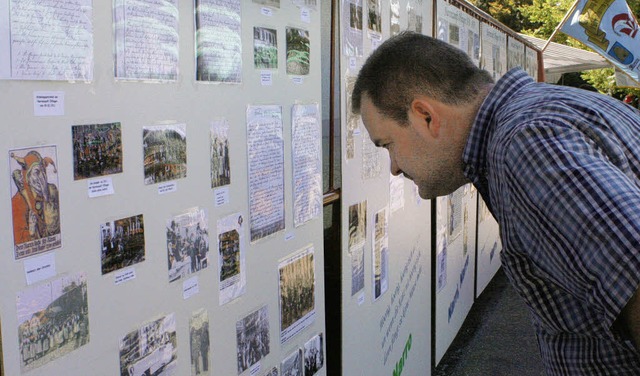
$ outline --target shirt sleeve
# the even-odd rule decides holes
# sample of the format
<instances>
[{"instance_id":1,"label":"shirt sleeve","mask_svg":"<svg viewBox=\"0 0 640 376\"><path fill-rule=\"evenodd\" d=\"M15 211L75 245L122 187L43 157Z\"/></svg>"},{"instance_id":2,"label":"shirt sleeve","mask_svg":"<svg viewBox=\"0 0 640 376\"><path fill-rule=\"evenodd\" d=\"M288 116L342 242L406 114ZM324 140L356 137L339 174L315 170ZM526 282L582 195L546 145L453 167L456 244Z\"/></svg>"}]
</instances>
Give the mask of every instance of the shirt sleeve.
<instances>
[{"instance_id":1,"label":"shirt sleeve","mask_svg":"<svg viewBox=\"0 0 640 376\"><path fill-rule=\"evenodd\" d=\"M512 137L507 149L503 186L508 198L505 208L513 217L512 226L518 226L516 233L533 263L566 292L598 311L605 325L611 326L640 284L640 193L638 178L633 174L623 148L610 147L617 143L589 136L573 127L544 124L532 124Z\"/></svg>"}]
</instances>

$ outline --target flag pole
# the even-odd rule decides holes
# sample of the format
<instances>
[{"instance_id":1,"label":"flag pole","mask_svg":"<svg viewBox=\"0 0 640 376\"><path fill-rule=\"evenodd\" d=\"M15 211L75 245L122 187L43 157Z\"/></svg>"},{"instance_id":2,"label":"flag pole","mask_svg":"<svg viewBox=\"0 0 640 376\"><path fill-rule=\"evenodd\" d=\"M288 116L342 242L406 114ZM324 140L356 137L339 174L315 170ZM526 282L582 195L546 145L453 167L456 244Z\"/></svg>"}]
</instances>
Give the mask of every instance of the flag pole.
<instances>
[{"instance_id":1,"label":"flag pole","mask_svg":"<svg viewBox=\"0 0 640 376\"><path fill-rule=\"evenodd\" d=\"M552 34L546 42L544 46L542 48L541 52L544 52L553 39L560 29L566 22L572 13L573 13L577 6L580 0L576 0L573 4L571 8L569 10L565 15L563 19L555 29Z\"/></svg>"}]
</instances>

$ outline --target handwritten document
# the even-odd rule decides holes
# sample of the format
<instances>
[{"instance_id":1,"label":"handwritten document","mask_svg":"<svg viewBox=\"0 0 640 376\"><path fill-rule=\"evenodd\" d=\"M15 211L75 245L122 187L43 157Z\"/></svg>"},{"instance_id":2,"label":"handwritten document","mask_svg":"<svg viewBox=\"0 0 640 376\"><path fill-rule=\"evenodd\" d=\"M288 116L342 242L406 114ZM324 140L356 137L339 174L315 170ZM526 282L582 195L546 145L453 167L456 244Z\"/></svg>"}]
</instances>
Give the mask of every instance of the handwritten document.
<instances>
[{"instance_id":1,"label":"handwritten document","mask_svg":"<svg viewBox=\"0 0 640 376\"><path fill-rule=\"evenodd\" d=\"M320 142L321 138L320 124L318 118L318 104L309 105L294 105L292 109L292 143L294 187L294 226L299 226L310 220L319 216L322 208L322 189L321 162L320 158L322 154Z\"/></svg>"},{"instance_id":2,"label":"handwritten document","mask_svg":"<svg viewBox=\"0 0 640 376\"><path fill-rule=\"evenodd\" d=\"M116 55L115 74L117 78L124 79L159 80L176 80L178 72L178 17L177 0L116 0L114 14L115 20L115 33Z\"/></svg>"},{"instance_id":3,"label":"handwritten document","mask_svg":"<svg viewBox=\"0 0 640 376\"><path fill-rule=\"evenodd\" d=\"M282 131L283 127L281 107L276 105L268 106L249 106L247 110L247 130L248 156L250 223L251 243L285 229L284 202L284 144Z\"/></svg>"},{"instance_id":4,"label":"handwritten document","mask_svg":"<svg viewBox=\"0 0 640 376\"><path fill-rule=\"evenodd\" d=\"M93 9L91 0L44 0L40 1L24 0L10 0L8 9L4 10L6 4L0 6L0 24L8 24L10 28L0 28L0 41L7 41L8 48L4 46L0 52L0 78L36 80L82 80L91 81L93 77Z\"/></svg>"},{"instance_id":5,"label":"handwritten document","mask_svg":"<svg viewBox=\"0 0 640 376\"><path fill-rule=\"evenodd\" d=\"M239 83L243 80L241 76L242 68L241 18L240 0L196 0L196 48L197 80L231 83Z\"/></svg>"}]
</instances>

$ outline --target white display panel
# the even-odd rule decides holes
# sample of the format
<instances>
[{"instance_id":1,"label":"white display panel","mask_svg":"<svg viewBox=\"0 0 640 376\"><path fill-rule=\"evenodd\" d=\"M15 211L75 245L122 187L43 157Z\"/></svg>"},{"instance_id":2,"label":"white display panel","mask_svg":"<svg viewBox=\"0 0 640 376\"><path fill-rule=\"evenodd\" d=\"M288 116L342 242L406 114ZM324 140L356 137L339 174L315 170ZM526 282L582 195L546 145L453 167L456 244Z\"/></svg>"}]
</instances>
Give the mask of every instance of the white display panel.
<instances>
[{"instance_id":1,"label":"white display panel","mask_svg":"<svg viewBox=\"0 0 640 376\"><path fill-rule=\"evenodd\" d=\"M526 46L525 49L525 70L530 76L534 78L534 81L538 82L538 52L530 47Z\"/></svg>"},{"instance_id":2,"label":"white display panel","mask_svg":"<svg viewBox=\"0 0 640 376\"><path fill-rule=\"evenodd\" d=\"M480 21L444 0L437 0L437 38L446 42L460 49L470 56L476 65L480 65Z\"/></svg>"},{"instance_id":3,"label":"white display panel","mask_svg":"<svg viewBox=\"0 0 640 376\"><path fill-rule=\"evenodd\" d=\"M474 291L474 266L476 262L475 250L476 232L476 203L477 191L468 183L449 195L437 198L436 203L436 219L435 226L436 230L435 271L436 290L435 325L435 360L437 365L459 331L475 300Z\"/></svg>"},{"instance_id":4,"label":"white display panel","mask_svg":"<svg viewBox=\"0 0 640 376\"><path fill-rule=\"evenodd\" d=\"M384 149L374 147L359 117L350 115L350 95L353 81L365 59L375 47L390 35L391 7L397 12L397 27L402 30L412 27L431 31L432 1L371 1L341 0L341 22L342 27L340 64L342 116L342 290L342 375L383 375L400 374L415 375L428 374L431 367L431 300L431 263L430 202L420 199L413 183L401 177L390 180L388 155ZM353 29L345 30L351 19L345 9L355 9L361 5L363 9L362 57L356 53ZM369 3L374 3L381 16L381 37L368 31L367 18ZM385 215L389 222L384 225Z\"/></svg>"},{"instance_id":5,"label":"white display panel","mask_svg":"<svg viewBox=\"0 0 640 376\"><path fill-rule=\"evenodd\" d=\"M482 50L480 67L490 72L495 80L499 79L503 75L507 72L507 35L502 31L492 26L482 22L481 27L481 46Z\"/></svg>"},{"instance_id":6,"label":"white display panel","mask_svg":"<svg viewBox=\"0 0 640 376\"><path fill-rule=\"evenodd\" d=\"M176 79L149 82L149 76L116 80L114 69L113 1L94 1L91 8L92 75L75 75L61 81L58 76L0 80L0 110L5 124L0 146L6 168L0 179L0 211L4 215L1 228L0 309L4 374L19 375L25 363L29 375L116 375L164 367L175 375L207 374L224 375L261 375L279 365L292 353L314 347L325 353L325 334L323 222L316 204L296 224L294 220L294 176L295 154L301 158L304 151L294 146L293 108L297 105L318 105L321 100L320 3L304 12L290 1L283 1L277 9L249 1L197 1L174 1L178 10L170 19L179 40L176 51L167 51L172 62L179 59ZM284 227L252 243L250 237L248 157L258 149L263 162L275 154L247 144L247 109L251 106L281 106L281 162ZM27 169L36 165L58 180L46 179L51 197L59 197L58 208L44 207L59 216L61 246L17 260L14 255L12 200L22 182L22 162ZM241 48L241 75L233 74L234 79L197 79L195 6L239 8L240 34L229 33L228 45ZM269 69L270 82L263 81L263 69L254 67L254 29L255 25L277 30L277 68ZM30 355L22 344L34 339L38 329L55 325L69 325L56 347L70 346L74 349L52 360L52 341ZM59 305L25 307L17 296L61 284L68 287L62 294L52 292L38 299L41 303L64 296ZM281 310L282 292L299 285L307 297L312 289L313 297L292 311ZM116 158L123 167L95 176L82 170L85 162L91 172ZM83 5L87 1L41 2L10 0L12 4L64 6ZM208 61L217 69L224 69L226 61L209 49ZM280 327L302 317L305 323L286 333L284 344ZM72 127L97 125L75 139L84 147L75 146ZM314 267L288 262L302 251ZM286 35L288 27L300 30L300 45ZM19 311L30 315L28 336ZM199 220L181 219L196 207ZM245 344L262 356L249 358ZM144 255L127 244L139 246L144 239ZM44 225L57 222L48 212ZM300 59L287 65L287 53ZM326 376L326 361L316 374ZM41 151L40 156L26 155L29 150ZM317 203L317 191L312 192L309 200ZM303 285L296 282L302 273L307 281ZM54 277L37 271L54 270ZM294 281L280 284L283 275ZM121 256L111 261L108 255L116 253ZM125 235L127 242L114 239ZM203 327L210 339L207 346ZM56 146L55 156L48 146ZM74 159L85 161L74 166Z\"/></svg>"},{"instance_id":7,"label":"white display panel","mask_svg":"<svg viewBox=\"0 0 640 376\"><path fill-rule=\"evenodd\" d=\"M522 42L517 40L512 37L508 37L507 62L507 70L517 67L524 69L526 65L525 54L525 46Z\"/></svg>"},{"instance_id":8,"label":"white display panel","mask_svg":"<svg viewBox=\"0 0 640 376\"><path fill-rule=\"evenodd\" d=\"M502 248L500 240L499 227L498 223L491 214L482 198L478 194L478 211L477 272L476 297L478 297L484 290L501 266L500 257Z\"/></svg>"}]
</instances>

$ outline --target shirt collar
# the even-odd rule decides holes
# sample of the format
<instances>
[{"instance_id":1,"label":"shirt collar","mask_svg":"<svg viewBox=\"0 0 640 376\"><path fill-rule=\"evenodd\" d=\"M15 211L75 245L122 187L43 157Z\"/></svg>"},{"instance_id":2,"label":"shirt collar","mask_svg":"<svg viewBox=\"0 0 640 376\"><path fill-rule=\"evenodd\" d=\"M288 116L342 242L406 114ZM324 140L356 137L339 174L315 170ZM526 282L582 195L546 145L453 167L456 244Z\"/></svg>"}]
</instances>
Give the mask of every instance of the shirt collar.
<instances>
[{"instance_id":1,"label":"shirt collar","mask_svg":"<svg viewBox=\"0 0 640 376\"><path fill-rule=\"evenodd\" d=\"M485 99L478 112L472 127L463 153L464 171L465 175L472 183L477 184L486 177L486 161L488 142L492 134L495 127L494 118L498 110L516 95L516 92L525 84L533 83L533 80L526 72L519 68L515 68L508 72L498 80Z\"/></svg>"}]
</instances>

